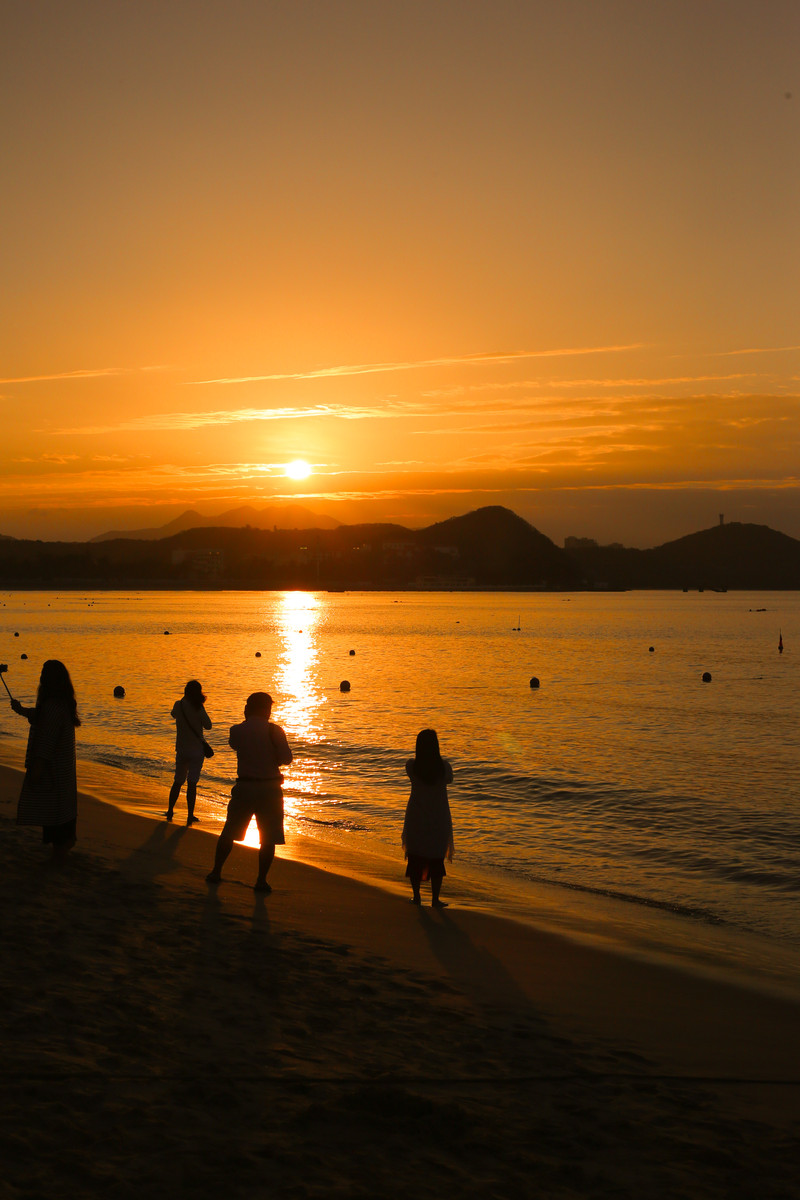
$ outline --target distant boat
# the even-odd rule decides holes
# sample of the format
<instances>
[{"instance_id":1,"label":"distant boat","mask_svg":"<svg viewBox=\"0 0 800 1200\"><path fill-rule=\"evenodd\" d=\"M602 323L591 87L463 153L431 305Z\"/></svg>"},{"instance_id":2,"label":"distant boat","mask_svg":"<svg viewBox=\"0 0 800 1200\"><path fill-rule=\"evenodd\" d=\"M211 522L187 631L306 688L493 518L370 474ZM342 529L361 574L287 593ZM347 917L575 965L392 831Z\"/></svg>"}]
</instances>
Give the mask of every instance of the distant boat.
<instances>
[{"instance_id":1,"label":"distant boat","mask_svg":"<svg viewBox=\"0 0 800 1200\"><path fill-rule=\"evenodd\" d=\"M782 638L782 631L779 631L779 635L778 652L782 654L784 648Z\"/></svg>"}]
</instances>

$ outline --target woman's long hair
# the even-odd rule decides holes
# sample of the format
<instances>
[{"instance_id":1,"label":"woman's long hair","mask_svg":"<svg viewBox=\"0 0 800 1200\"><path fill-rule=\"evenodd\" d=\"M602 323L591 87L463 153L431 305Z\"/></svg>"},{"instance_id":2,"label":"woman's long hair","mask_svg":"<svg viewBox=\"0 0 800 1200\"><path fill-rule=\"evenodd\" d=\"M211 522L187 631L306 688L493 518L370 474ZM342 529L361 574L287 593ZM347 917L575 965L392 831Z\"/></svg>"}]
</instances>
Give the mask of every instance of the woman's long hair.
<instances>
[{"instance_id":1,"label":"woman's long hair","mask_svg":"<svg viewBox=\"0 0 800 1200\"><path fill-rule=\"evenodd\" d=\"M73 725L80 726L81 722L77 712L77 704L73 685L68 670L60 660L47 660L42 667L36 701L36 709L40 710L45 703L54 702L64 705L69 711Z\"/></svg>"},{"instance_id":2,"label":"woman's long hair","mask_svg":"<svg viewBox=\"0 0 800 1200\"><path fill-rule=\"evenodd\" d=\"M445 774L444 764L441 756L437 733L432 729L424 729L417 735L415 752L414 767L416 775L426 783L435 783L441 780Z\"/></svg>"},{"instance_id":3,"label":"woman's long hair","mask_svg":"<svg viewBox=\"0 0 800 1200\"><path fill-rule=\"evenodd\" d=\"M206 696L203 694L202 687L199 681L195 680L191 680L186 683L184 690L184 696L194 708L200 709L206 700Z\"/></svg>"}]
</instances>

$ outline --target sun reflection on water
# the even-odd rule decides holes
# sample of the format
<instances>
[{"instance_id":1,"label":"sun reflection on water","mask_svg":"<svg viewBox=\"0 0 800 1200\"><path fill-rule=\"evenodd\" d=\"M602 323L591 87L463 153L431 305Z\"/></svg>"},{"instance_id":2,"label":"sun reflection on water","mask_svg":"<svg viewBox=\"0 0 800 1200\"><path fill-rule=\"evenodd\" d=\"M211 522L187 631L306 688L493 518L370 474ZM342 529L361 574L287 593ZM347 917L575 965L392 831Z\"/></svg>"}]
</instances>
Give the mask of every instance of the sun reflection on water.
<instances>
[{"instance_id":1,"label":"sun reflection on water","mask_svg":"<svg viewBox=\"0 0 800 1200\"><path fill-rule=\"evenodd\" d=\"M284 808L286 816L297 817L304 813L308 799L324 792L324 776L318 764L297 756L297 743L318 740L322 730L321 709L325 699L319 687L317 670L321 611L320 599L312 593L289 591L271 597L267 617L276 622L281 647L275 671L274 708L273 718L285 731L296 758L285 773ZM245 844L256 847L259 843L259 836L254 818L243 839Z\"/></svg>"},{"instance_id":2,"label":"sun reflection on water","mask_svg":"<svg viewBox=\"0 0 800 1200\"><path fill-rule=\"evenodd\" d=\"M319 597L312 593L291 591L280 594L275 614L282 645L276 671L276 682L280 697L280 711L275 717L285 729L295 752L298 739L304 742L318 740L322 730L321 710L324 703L324 697L319 687L318 668L320 649L321 620L323 608ZM304 811L303 798L319 794L324 790L322 771L307 759L292 764L287 773L286 813L292 815Z\"/></svg>"}]
</instances>

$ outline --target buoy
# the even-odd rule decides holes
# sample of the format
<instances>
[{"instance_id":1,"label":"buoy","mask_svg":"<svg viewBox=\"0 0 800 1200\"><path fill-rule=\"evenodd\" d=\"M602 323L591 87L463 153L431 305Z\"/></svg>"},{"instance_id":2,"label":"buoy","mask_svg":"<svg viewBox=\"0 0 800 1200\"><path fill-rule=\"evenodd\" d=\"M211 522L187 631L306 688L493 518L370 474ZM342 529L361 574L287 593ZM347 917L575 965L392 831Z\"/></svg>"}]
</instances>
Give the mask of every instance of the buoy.
<instances>
[{"instance_id":1,"label":"buoy","mask_svg":"<svg viewBox=\"0 0 800 1200\"><path fill-rule=\"evenodd\" d=\"M652 646L649 647L649 652L652 653L654 652L654 647Z\"/></svg>"},{"instance_id":2,"label":"buoy","mask_svg":"<svg viewBox=\"0 0 800 1200\"><path fill-rule=\"evenodd\" d=\"M349 692L351 686L349 680L344 680L340 682L339 688L340 692Z\"/></svg>"},{"instance_id":3,"label":"buoy","mask_svg":"<svg viewBox=\"0 0 800 1200\"><path fill-rule=\"evenodd\" d=\"M114 697L119 698L124 698L125 694L125 689L120 685L114 686L113 693Z\"/></svg>"},{"instance_id":4,"label":"buoy","mask_svg":"<svg viewBox=\"0 0 800 1200\"><path fill-rule=\"evenodd\" d=\"M702 681L707 683L712 681L712 675L708 672L704 672L702 676Z\"/></svg>"},{"instance_id":5,"label":"buoy","mask_svg":"<svg viewBox=\"0 0 800 1200\"><path fill-rule=\"evenodd\" d=\"M350 649L349 654L351 656L355 656L355 651L354 649Z\"/></svg>"},{"instance_id":6,"label":"buoy","mask_svg":"<svg viewBox=\"0 0 800 1200\"><path fill-rule=\"evenodd\" d=\"M529 685L531 689L535 689L539 688L540 684L540 680L536 677L532 677L530 680L530 685Z\"/></svg>"},{"instance_id":7,"label":"buoy","mask_svg":"<svg viewBox=\"0 0 800 1200\"><path fill-rule=\"evenodd\" d=\"M169 630L165 630L164 633L165 636L167 636L171 633L170 632Z\"/></svg>"},{"instance_id":8,"label":"buoy","mask_svg":"<svg viewBox=\"0 0 800 1200\"><path fill-rule=\"evenodd\" d=\"M255 656L256 658L260 658L261 656L261 652L257 652L259 651L255 652Z\"/></svg>"},{"instance_id":9,"label":"buoy","mask_svg":"<svg viewBox=\"0 0 800 1200\"><path fill-rule=\"evenodd\" d=\"M17 632L15 632L14 635L15 637L19 637L19 633Z\"/></svg>"},{"instance_id":10,"label":"buoy","mask_svg":"<svg viewBox=\"0 0 800 1200\"><path fill-rule=\"evenodd\" d=\"M26 653L22 653L21 655L21 659L23 660L27 660L28 656Z\"/></svg>"}]
</instances>

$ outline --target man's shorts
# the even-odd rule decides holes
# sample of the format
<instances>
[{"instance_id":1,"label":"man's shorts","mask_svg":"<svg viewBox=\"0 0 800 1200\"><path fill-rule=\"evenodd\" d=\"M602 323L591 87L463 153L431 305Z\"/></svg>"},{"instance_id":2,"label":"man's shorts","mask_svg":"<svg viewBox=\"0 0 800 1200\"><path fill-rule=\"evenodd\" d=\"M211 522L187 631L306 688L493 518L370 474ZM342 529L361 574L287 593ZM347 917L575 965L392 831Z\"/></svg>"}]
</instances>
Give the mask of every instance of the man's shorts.
<instances>
[{"instance_id":1,"label":"man's shorts","mask_svg":"<svg viewBox=\"0 0 800 1200\"><path fill-rule=\"evenodd\" d=\"M284 825L283 794L278 781L239 781L234 784L227 810L226 822L221 835L230 837L235 841L243 840L251 819L255 816L262 846L265 842L277 845L285 844Z\"/></svg>"}]
</instances>

